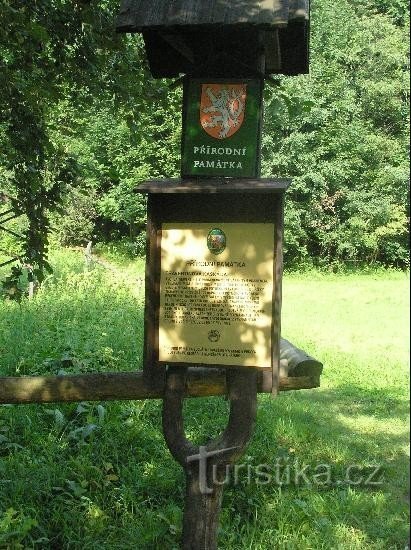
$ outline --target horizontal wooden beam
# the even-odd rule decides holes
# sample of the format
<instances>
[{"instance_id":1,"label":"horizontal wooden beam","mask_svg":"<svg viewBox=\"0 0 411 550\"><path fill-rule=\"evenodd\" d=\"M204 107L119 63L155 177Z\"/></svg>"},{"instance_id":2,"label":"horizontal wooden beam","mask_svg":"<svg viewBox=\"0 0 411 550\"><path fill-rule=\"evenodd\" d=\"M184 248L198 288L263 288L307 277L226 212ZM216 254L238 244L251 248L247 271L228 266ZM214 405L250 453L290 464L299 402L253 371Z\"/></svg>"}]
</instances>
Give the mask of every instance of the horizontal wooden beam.
<instances>
[{"instance_id":1,"label":"horizontal wooden beam","mask_svg":"<svg viewBox=\"0 0 411 550\"><path fill-rule=\"evenodd\" d=\"M3 267L7 266L8 265L17 261L19 259L17 258L13 258L9 260L4 261L6 262L0 263L0 268Z\"/></svg>"},{"instance_id":2,"label":"horizontal wooden beam","mask_svg":"<svg viewBox=\"0 0 411 550\"><path fill-rule=\"evenodd\" d=\"M142 372L129 373L104 373L63 376L7 377L0 378L0 404L19 404L86 401L132 400L139 400L163 398L164 394L164 387L151 388L145 383ZM227 390L225 372L219 369L190 368L187 375L186 397L200 397L225 395ZM298 377L286 377L280 378L279 391L285 391L305 389L320 387L320 376L300 376ZM263 389L268 386L260 376L259 393L268 391Z\"/></svg>"},{"instance_id":3,"label":"horizontal wooden beam","mask_svg":"<svg viewBox=\"0 0 411 550\"><path fill-rule=\"evenodd\" d=\"M1 230L16 237L20 239L23 239L23 236L11 230L0 225L0 230ZM1 223L3 223L2 221Z\"/></svg>"}]
</instances>

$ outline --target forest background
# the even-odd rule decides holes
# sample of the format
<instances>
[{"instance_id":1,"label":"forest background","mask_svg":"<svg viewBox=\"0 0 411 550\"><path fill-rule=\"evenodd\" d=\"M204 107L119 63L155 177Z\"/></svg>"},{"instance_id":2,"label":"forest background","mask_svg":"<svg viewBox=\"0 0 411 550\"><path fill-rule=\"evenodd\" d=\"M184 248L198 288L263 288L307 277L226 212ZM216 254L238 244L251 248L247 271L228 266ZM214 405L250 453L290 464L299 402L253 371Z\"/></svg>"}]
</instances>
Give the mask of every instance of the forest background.
<instances>
[{"instance_id":1,"label":"forest background","mask_svg":"<svg viewBox=\"0 0 411 550\"><path fill-rule=\"evenodd\" d=\"M17 0L0 0L0 203L24 214L10 225L23 239L0 231L0 249L21 257L21 265L32 265L39 280L47 269L48 241L62 245L83 245L88 241L116 241L131 256L144 254L145 203L133 188L146 179L179 176L182 89L170 89L170 81L153 79L149 72L141 36L115 34L115 21L119 0L37 0L29 3ZM409 180L409 11L407 0L314 0L312 7L310 74L293 77L276 76L277 85L266 85L262 176L292 178L293 183L287 195L285 262L287 267L377 264L408 268Z\"/></svg>"}]
</instances>

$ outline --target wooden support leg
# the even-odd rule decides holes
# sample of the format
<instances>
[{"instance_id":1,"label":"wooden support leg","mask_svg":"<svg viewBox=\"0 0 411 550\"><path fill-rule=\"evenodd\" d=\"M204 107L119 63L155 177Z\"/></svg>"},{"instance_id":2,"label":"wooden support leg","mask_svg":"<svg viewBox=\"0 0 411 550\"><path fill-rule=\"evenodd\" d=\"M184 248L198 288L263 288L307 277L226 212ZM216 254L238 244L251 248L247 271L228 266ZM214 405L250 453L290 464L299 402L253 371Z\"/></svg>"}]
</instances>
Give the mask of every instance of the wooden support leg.
<instances>
[{"instance_id":1,"label":"wooden support leg","mask_svg":"<svg viewBox=\"0 0 411 550\"><path fill-rule=\"evenodd\" d=\"M165 438L171 453L184 469L186 477L186 491L182 546L183 550L215 550L217 546L218 521L223 492L223 481L227 466L234 463L243 453L253 432L256 417L257 373L253 370L237 370L227 371L227 379L228 397L230 401L230 413L227 427L221 435L204 446L196 447L185 437L183 417L183 401L186 390L187 369L179 367L170 367L168 371L163 409L163 429Z\"/></svg>"},{"instance_id":2,"label":"wooden support leg","mask_svg":"<svg viewBox=\"0 0 411 550\"><path fill-rule=\"evenodd\" d=\"M186 477L186 487L185 504L183 525L182 549L187 550L202 549L213 550L217 548L217 541L219 521L219 517L223 493L223 485L211 485L210 492L203 493L199 476L198 467L191 468L189 467L185 469Z\"/></svg>"}]
</instances>

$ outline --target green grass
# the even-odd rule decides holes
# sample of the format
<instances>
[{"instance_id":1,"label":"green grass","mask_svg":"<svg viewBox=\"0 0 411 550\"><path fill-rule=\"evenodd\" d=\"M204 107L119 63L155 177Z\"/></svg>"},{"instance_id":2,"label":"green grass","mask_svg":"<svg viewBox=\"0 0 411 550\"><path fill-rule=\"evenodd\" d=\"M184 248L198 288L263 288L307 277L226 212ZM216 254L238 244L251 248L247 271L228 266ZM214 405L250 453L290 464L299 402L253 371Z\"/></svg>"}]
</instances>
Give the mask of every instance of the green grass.
<instances>
[{"instance_id":1,"label":"green grass","mask_svg":"<svg viewBox=\"0 0 411 550\"><path fill-rule=\"evenodd\" d=\"M255 482L255 466L265 463L273 472L278 464L283 474L290 472L290 485L247 483L246 467L239 473L239 483L226 488L221 519L220 547L226 549L404 549L407 541L408 479L408 276L398 272L347 273L343 275L313 273L284 275L283 336L325 363L321 389L284 393L274 400L260 395L256 433L241 463L247 464ZM161 401L0 407L0 548L144 549L177 548L181 527L184 482L181 470L168 453L161 432ZM81 252L59 251L52 255L56 270L33 301L21 304L0 303L0 372L5 375L132 370L141 368L143 328L142 263L118 261L115 272L98 267L84 274ZM227 403L221 398L189 400L186 405L187 433L198 442L216 434L226 423ZM381 486L351 485L344 479L351 464L353 477L370 475L376 465ZM327 484L315 483L318 464L329 464L331 478ZM305 464L312 486L295 483L295 472Z\"/></svg>"}]
</instances>

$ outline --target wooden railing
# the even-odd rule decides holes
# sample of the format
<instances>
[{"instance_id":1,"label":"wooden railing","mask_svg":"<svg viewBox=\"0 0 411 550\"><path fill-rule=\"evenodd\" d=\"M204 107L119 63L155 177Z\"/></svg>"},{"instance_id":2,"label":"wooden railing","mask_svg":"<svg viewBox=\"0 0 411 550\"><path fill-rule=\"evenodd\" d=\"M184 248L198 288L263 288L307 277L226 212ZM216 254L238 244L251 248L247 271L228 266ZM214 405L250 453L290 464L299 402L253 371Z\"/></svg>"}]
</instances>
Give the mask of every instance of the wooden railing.
<instances>
[{"instance_id":1,"label":"wooden railing","mask_svg":"<svg viewBox=\"0 0 411 550\"><path fill-rule=\"evenodd\" d=\"M164 398L165 392L165 386L154 387L145 381L143 372L122 372L120 373L105 373L66 375L59 376L9 377L0 378L0 404L18 404L87 401L129 400L138 400ZM294 346L286 340L282 339L280 349L281 354L279 386L279 391L287 391L316 388L320 386L320 381L323 365ZM186 397L200 397L222 395L227 394L227 382L225 370L213 368L188 368L184 392ZM258 373L257 391L264 394L266 385L263 381L264 374L271 375L270 371Z\"/></svg>"},{"instance_id":2,"label":"wooden railing","mask_svg":"<svg viewBox=\"0 0 411 550\"><path fill-rule=\"evenodd\" d=\"M23 240L23 236L20 234L4 226L4 224L20 217L23 213L15 208L8 208L6 205L6 210L0 213L0 231L3 231L13 236L18 239ZM0 268L15 262L17 261L21 261L21 258L7 250L0 248L0 252L10 258L0 264ZM2 204L7 204L12 201L18 205L18 201L2 193L0 196L0 208Z\"/></svg>"}]
</instances>

